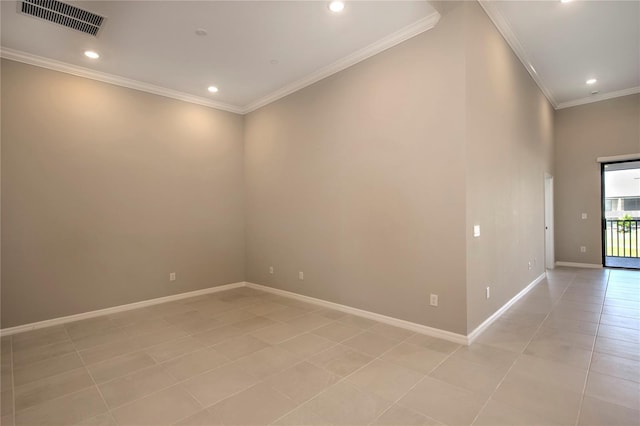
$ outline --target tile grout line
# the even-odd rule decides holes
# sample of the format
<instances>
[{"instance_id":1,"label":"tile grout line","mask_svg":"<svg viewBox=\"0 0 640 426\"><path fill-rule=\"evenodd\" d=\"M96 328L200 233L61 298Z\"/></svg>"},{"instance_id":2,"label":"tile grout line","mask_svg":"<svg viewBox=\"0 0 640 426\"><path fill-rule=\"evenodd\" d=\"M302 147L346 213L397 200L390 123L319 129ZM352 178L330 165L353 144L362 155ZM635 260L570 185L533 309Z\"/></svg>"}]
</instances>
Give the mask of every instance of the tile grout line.
<instances>
[{"instance_id":1,"label":"tile grout line","mask_svg":"<svg viewBox=\"0 0 640 426\"><path fill-rule=\"evenodd\" d=\"M562 293L558 298L552 305L551 310L547 313L545 317L540 323L531 337L515 359L495 388L491 393L474 418L470 424L473 425L477 420L480 415L485 409L493 397L515 365L526 349L540 330L545 322L553 311L555 307L569 288L575 279L575 274L574 274L568 284L562 292ZM548 277L544 277L548 285ZM510 405L505 403L506 405Z\"/></svg>"},{"instance_id":2,"label":"tile grout line","mask_svg":"<svg viewBox=\"0 0 640 426\"><path fill-rule=\"evenodd\" d=\"M583 386L577 416L574 424L577 426L580 420L581 412L584 402L585 394L591 371L591 365L593 361L593 357L597 340L605 304L607 291L608 290L611 272L611 270L607 270L607 279L605 287L604 297L602 302L599 319L596 328L596 330L592 346L591 353Z\"/></svg>"},{"instance_id":3,"label":"tile grout line","mask_svg":"<svg viewBox=\"0 0 640 426\"><path fill-rule=\"evenodd\" d=\"M73 340L66 327L63 327L75 350L76 355L77 355L90 378L98 393L107 411L106 412L108 416L112 417L115 422L115 419L111 413L110 407L107 402L90 370L86 365ZM95 416L88 417L93 418L98 416L104 413L100 413ZM85 418L81 420L86 420Z\"/></svg>"}]
</instances>

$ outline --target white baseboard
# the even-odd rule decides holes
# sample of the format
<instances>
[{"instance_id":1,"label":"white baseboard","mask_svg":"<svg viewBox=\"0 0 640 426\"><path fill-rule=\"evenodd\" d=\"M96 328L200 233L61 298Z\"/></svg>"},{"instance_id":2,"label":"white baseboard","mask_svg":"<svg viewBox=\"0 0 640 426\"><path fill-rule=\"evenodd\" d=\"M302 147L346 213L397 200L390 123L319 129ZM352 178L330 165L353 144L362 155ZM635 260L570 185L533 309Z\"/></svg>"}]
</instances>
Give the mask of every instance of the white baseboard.
<instances>
[{"instance_id":1,"label":"white baseboard","mask_svg":"<svg viewBox=\"0 0 640 426\"><path fill-rule=\"evenodd\" d=\"M332 309L377 321L400 328L405 329L430 336L460 344L467 345L468 341L467 336L411 322L356 308L307 296L258 284L246 282L246 285L251 288L294 299Z\"/></svg>"},{"instance_id":2,"label":"white baseboard","mask_svg":"<svg viewBox=\"0 0 640 426\"><path fill-rule=\"evenodd\" d=\"M1 329L0 330L0 336L6 336L33 330L95 317L107 315L130 310L183 299L211 293L223 291L245 286L245 282L237 282L183 293L157 298L127 304L88 312L62 317Z\"/></svg>"},{"instance_id":3,"label":"white baseboard","mask_svg":"<svg viewBox=\"0 0 640 426\"><path fill-rule=\"evenodd\" d=\"M603 264L598 264L580 263L572 262L556 261L556 266L574 267L579 268L601 269L603 268Z\"/></svg>"},{"instance_id":4,"label":"white baseboard","mask_svg":"<svg viewBox=\"0 0 640 426\"><path fill-rule=\"evenodd\" d=\"M544 272L529 284L488 318L484 321L470 333L467 336L468 344L470 344L496 320L515 303L524 296L546 277L546 272Z\"/></svg>"}]
</instances>

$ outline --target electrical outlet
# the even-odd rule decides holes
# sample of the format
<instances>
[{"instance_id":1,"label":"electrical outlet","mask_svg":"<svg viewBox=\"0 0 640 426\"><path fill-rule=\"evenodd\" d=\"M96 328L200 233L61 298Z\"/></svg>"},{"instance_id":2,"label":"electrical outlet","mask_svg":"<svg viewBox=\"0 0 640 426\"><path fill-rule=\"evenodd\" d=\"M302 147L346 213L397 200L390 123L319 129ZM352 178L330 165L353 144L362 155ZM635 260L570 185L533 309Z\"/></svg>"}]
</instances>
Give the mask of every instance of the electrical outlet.
<instances>
[{"instance_id":1,"label":"electrical outlet","mask_svg":"<svg viewBox=\"0 0 640 426\"><path fill-rule=\"evenodd\" d=\"M304 274L301 270L299 273L299 280L304 280Z\"/></svg>"},{"instance_id":2,"label":"electrical outlet","mask_svg":"<svg viewBox=\"0 0 640 426\"><path fill-rule=\"evenodd\" d=\"M528 269L531 270L532 268L532 264L529 260L528 265Z\"/></svg>"},{"instance_id":3,"label":"electrical outlet","mask_svg":"<svg viewBox=\"0 0 640 426\"><path fill-rule=\"evenodd\" d=\"M486 288L486 299L489 299L491 295L490 294L490 288L488 285Z\"/></svg>"},{"instance_id":4,"label":"electrical outlet","mask_svg":"<svg viewBox=\"0 0 640 426\"><path fill-rule=\"evenodd\" d=\"M585 218L586 220L588 216L587 213L582 213L581 215L581 219L585 220Z\"/></svg>"},{"instance_id":5,"label":"electrical outlet","mask_svg":"<svg viewBox=\"0 0 640 426\"><path fill-rule=\"evenodd\" d=\"M169 274L169 281L176 281L176 274L177 273L173 272Z\"/></svg>"},{"instance_id":6,"label":"electrical outlet","mask_svg":"<svg viewBox=\"0 0 640 426\"><path fill-rule=\"evenodd\" d=\"M581 246L580 248L580 252L582 253L586 253L586 251L587 251L585 246Z\"/></svg>"},{"instance_id":7,"label":"electrical outlet","mask_svg":"<svg viewBox=\"0 0 640 426\"><path fill-rule=\"evenodd\" d=\"M271 266L269 268L269 274L274 274L274 268L275 267Z\"/></svg>"},{"instance_id":8,"label":"electrical outlet","mask_svg":"<svg viewBox=\"0 0 640 426\"><path fill-rule=\"evenodd\" d=\"M437 307L438 305L438 295L434 294L430 294L430 305L433 306Z\"/></svg>"},{"instance_id":9,"label":"electrical outlet","mask_svg":"<svg viewBox=\"0 0 640 426\"><path fill-rule=\"evenodd\" d=\"M473 237L476 238L480 237L480 225L474 225L473 228Z\"/></svg>"}]
</instances>

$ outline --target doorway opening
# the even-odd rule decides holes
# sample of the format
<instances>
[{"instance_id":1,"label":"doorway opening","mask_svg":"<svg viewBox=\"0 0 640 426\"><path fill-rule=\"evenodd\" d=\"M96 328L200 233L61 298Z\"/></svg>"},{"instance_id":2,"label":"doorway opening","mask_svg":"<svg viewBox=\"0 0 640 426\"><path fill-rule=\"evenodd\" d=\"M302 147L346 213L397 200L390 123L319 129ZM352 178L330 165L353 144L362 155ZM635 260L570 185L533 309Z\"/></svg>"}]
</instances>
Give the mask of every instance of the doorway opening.
<instances>
[{"instance_id":1,"label":"doorway opening","mask_svg":"<svg viewBox=\"0 0 640 426\"><path fill-rule=\"evenodd\" d=\"M640 160L602 164L602 198L603 266L610 267L640 269L640 167Z\"/></svg>"},{"instance_id":2,"label":"doorway opening","mask_svg":"<svg viewBox=\"0 0 640 426\"><path fill-rule=\"evenodd\" d=\"M545 211L544 215L545 227L545 269L553 269L555 265L554 238L554 217L553 196L553 177L545 172L544 189L544 205Z\"/></svg>"}]
</instances>

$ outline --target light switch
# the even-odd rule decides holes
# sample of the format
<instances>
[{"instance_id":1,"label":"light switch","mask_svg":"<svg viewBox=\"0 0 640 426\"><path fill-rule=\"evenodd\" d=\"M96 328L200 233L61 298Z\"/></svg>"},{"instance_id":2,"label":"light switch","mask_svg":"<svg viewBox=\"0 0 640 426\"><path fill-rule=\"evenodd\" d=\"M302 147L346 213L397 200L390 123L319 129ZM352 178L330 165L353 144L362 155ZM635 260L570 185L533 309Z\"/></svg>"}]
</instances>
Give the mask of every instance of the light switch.
<instances>
[{"instance_id":1,"label":"light switch","mask_svg":"<svg viewBox=\"0 0 640 426\"><path fill-rule=\"evenodd\" d=\"M473 228L473 236L477 238L478 237L480 236L480 225L474 225Z\"/></svg>"},{"instance_id":2,"label":"light switch","mask_svg":"<svg viewBox=\"0 0 640 426\"><path fill-rule=\"evenodd\" d=\"M587 219L587 213L583 213L582 212L581 217L583 220L586 219Z\"/></svg>"}]
</instances>

